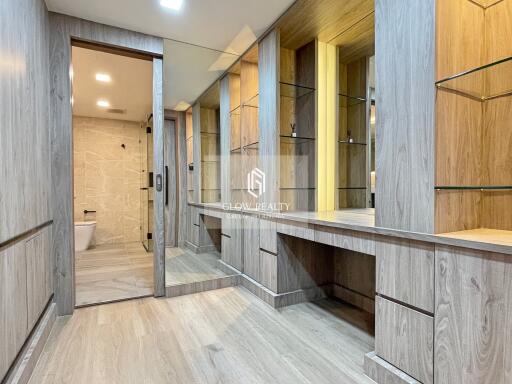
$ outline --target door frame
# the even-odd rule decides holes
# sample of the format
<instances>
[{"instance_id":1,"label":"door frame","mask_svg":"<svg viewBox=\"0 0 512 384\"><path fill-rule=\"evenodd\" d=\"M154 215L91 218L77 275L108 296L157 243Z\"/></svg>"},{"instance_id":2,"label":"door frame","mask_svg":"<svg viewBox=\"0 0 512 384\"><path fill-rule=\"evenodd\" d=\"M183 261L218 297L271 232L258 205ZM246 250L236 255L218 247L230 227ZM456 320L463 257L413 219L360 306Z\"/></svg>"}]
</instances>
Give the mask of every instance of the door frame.
<instances>
[{"instance_id":1,"label":"door frame","mask_svg":"<svg viewBox=\"0 0 512 384\"><path fill-rule=\"evenodd\" d=\"M153 109L154 181L163 177L163 39L156 37L50 12L50 57L51 141L52 190L53 236L52 246L54 258L54 297L59 315L71 315L75 308L75 272L73 194L73 143L71 98L72 94L71 70L71 46L80 44L84 45L89 44L101 50L122 53L128 56L151 59L153 63ZM154 297L165 296L165 260L163 207L164 207L163 183L160 191L155 190L154 203Z\"/></svg>"}]
</instances>

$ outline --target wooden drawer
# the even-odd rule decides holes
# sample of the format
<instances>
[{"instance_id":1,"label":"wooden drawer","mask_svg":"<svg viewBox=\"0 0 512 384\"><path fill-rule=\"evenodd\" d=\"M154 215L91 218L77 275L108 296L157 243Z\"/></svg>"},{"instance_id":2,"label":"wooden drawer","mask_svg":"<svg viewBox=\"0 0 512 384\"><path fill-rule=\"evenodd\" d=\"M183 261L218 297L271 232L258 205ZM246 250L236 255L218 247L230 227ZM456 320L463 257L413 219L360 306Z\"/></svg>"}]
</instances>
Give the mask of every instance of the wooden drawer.
<instances>
[{"instance_id":1,"label":"wooden drawer","mask_svg":"<svg viewBox=\"0 0 512 384\"><path fill-rule=\"evenodd\" d=\"M377 296L376 301L375 348L377 355L406 373L425 384L433 384L433 317Z\"/></svg>"},{"instance_id":2,"label":"wooden drawer","mask_svg":"<svg viewBox=\"0 0 512 384\"><path fill-rule=\"evenodd\" d=\"M376 244L376 289L378 293L431 313L434 313L434 244L398 238L379 239Z\"/></svg>"},{"instance_id":3,"label":"wooden drawer","mask_svg":"<svg viewBox=\"0 0 512 384\"><path fill-rule=\"evenodd\" d=\"M260 283L274 292L277 292L277 256L273 254L260 250Z\"/></svg>"},{"instance_id":4,"label":"wooden drawer","mask_svg":"<svg viewBox=\"0 0 512 384\"><path fill-rule=\"evenodd\" d=\"M239 271L241 271L242 267L242 261L241 244L239 238L232 238L225 235L221 235L221 256L223 261L227 264Z\"/></svg>"},{"instance_id":5,"label":"wooden drawer","mask_svg":"<svg viewBox=\"0 0 512 384\"><path fill-rule=\"evenodd\" d=\"M265 219L260 219L259 226L259 247L262 249L274 254L277 253L277 231L276 233L277 222Z\"/></svg>"},{"instance_id":6,"label":"wooden drawer","mask_svg":"<svg viewBox=\"0 0 512 384\"><path fill-rule=\"evenodd\" d=\"M371 255L375 255L375 243L373 234L325 226L316 226L315 231L315 241L324 244L353 251Z\"/></svg>"},{"instance_id":7,"label":"wooden drawer","mask_svg":"<svg viewBox=\"0 0 512 384\"><path fill-rule=\"evenodd\" d=\"M315 233L314 226L310 224L306 223L294 222L293 224L285 221L276 221L276 229L278 233L280 233L303 239L314 241Z\"/></svg>"},{"instance_id":8,"label":"wooden drawer","mask_svg":"<svg viewBox=\"0 0 512 384\"><path fill-rule=\"evenodd\" d=\"M2 378L5 374L21 348L28 334L27 323L27 279L26 268L25 245L25 241L21 241L1 251L0 252L0 378Z\"/></svg>"},{"instance_id":9,"label":"wooden drawer","mask_svg":"<svg viewBox=\"0 0 512 384\"><path fill-rule=\"evenodd\" d=\"M256 216L245 215L243 218L243 237L244 273L258 282L260 279L260 241L261 243L260 235L259 220Z\"/></svg>"}]
</instances>

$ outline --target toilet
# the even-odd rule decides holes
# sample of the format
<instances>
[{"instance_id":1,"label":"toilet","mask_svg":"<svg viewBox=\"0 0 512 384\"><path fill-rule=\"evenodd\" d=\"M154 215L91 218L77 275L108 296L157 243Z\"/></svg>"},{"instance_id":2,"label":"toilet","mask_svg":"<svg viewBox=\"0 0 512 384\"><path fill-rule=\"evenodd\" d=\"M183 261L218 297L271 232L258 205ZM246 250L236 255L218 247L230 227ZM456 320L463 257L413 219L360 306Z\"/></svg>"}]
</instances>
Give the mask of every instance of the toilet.
<instances>
[{"instance_id":1,"label":"toilet","mask_svg":"<svg viewBox=\"0 0 512 384\"><path fill-rule=\"evenodd\" d=\"M96 221L87 221L83 222L74 222L75 234L75 251L84 251L88 249L91 244L92 239L95 231L96 225Z\"/></svg>"}]
</instances>

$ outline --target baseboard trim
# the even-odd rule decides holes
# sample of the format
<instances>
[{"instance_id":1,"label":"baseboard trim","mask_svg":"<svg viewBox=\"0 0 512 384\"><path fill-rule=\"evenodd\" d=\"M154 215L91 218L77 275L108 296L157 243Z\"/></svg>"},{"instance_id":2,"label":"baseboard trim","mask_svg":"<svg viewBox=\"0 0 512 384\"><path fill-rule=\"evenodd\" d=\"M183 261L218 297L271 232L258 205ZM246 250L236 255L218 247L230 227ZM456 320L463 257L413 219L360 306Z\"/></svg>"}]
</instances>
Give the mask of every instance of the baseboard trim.
<instances>
[{"instance_id":1,"label":"baseboard trim","mask_svg":"<svg viewBox=\"0 0 512 384\"><path fill-rule=\"evenodd\" d=\"M377 356L375 352L368 352L364 358L364 371L367 376L377 383L382 384L421 384L421 383L381 358Z\"/></svg>"},{"instance_id":2,"label":"baseboard trim","mask_svg":"<svg viewBox=\"0 0 512 384\"><path fill-rule=\"evenodd\" d=\"M277 294L250 277L242 273L241 278L240 285L272 307L276 309L300 303L318 300L327 297L326 290L329 286L323 287L315 287Z\"/></svg>"},{"instance_id":3,"label":"baseboard trim","mask_svg":"<svg viewBox=\"0 0 512 384\"><path fill-rule=\"evenodd\" d=\"M54 302L50 302L44 312L29 338L23 347L16 360L13 364L7 375L2 382L2 384L26 384L29 380L46 343L57 316L56 304Z\"/></svg>"},{"instance_id":4,"label":"baseboard trim","mask_svg":"<svg viewBox=\"0 0 512 384\"><path fill-rule=\"evenodd\" d=\"M192 252L197 253L198 253L199 247L192 243L188 241L185 241L185 247L192 251Z\"/></svg>"},{"instance_id":5,"label":"baseboard trim","mask_svg":"<svg viewBox=\"0 0 512 384\"><path fill-rule=\"evenodd\" d=\"M358 308L370 313L375 314L375 301L370 298L352 290L346 288L340 285L336 284L332 284L331 291L332 296L342 300L353 305Z\"/></svg>"},{"instance_id":6,"label":"baseboard trim","mask_svg":"<svg viewBox=\"0 0 512 384\"><path fill-rule=\"evenodd\" d=\"M207 291L220 289L229 287L238 286L240 282L240 275L232 275L230 276L222 277L214 279L178 285L166 286L165 290L166 292L166 297L169 298L181 296L198 293Z\"/></svg>"}]
</instances>

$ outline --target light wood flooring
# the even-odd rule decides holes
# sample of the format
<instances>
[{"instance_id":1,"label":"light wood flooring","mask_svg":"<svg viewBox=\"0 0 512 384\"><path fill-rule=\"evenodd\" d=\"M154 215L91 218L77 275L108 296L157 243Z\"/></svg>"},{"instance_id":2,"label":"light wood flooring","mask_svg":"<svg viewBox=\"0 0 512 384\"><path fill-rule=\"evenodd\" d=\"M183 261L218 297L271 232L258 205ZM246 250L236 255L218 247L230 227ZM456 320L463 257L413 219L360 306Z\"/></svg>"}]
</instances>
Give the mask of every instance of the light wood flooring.
<instances>
[{"instance_id":1,"label":"light wood flooring","mask_svg":"<svg viewBox=\"0 0 512 384\"><path fill-rule=\"evenodd\" d=\"M166 248L165 268L166 272L166 286L177 285L200 282L225 277L229 275L226 271L221 269L219 262L220 257L219 253L215 252L196 254L187 249L181 248Z\"/></svg>"},{"instance_id":2,"label":"light wood flooring","mask_svg":"<svg viewBox=\"0 0 512 384\"><path fill-rule=\"evenodd\" d=\"M373 336L350 323L366 318L359 311L335 301L325 300L317 304L306 303L275 310L242 288L236 287L167 299L149 298L78 309L73 316L58 319L29 384L70 383L76 384L129 383L184 383L298 383L375 384L363 372L363 355L374 349ZM343 320L343 314L348 314L350 321ZM369 323L363 320L365 328Z\"/></svg>"},{"instance_id":3,"label":"light wood flooring","mask_svg":"<svg viewBox=\"0 0 512 384\"><path fill-rule=\"evenodd\" d=\"M153 253L147 253L140 242L110 245L101 245L89 250L76 253L75 273L76 277L76 305L78 306L122 300L130 298L153 295Z\"/></svg>"}]
</instances>

